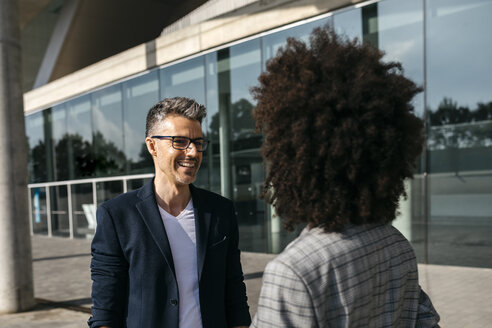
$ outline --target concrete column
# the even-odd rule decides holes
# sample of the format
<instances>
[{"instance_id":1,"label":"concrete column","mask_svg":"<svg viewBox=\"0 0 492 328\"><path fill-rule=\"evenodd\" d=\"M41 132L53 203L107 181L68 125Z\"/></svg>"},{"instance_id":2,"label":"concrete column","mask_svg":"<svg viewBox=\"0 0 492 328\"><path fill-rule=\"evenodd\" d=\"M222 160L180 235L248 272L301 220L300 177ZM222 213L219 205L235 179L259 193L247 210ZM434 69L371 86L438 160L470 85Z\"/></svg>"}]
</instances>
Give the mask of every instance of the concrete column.
<instances>
[{"instance_id":1,"label":"concrete column","mask_svg":"<svg viewBox=\"0 0 492 328\"><path fill-rule=\"evenodd\" d=\"M20 41L18 0L0 0L0 7L0 313L18 312L28 309L34 305L31 247L29 227L27 185L27 143L25 133L23 106L23 99L21 79Z\"/></svg>"}]
</instances>

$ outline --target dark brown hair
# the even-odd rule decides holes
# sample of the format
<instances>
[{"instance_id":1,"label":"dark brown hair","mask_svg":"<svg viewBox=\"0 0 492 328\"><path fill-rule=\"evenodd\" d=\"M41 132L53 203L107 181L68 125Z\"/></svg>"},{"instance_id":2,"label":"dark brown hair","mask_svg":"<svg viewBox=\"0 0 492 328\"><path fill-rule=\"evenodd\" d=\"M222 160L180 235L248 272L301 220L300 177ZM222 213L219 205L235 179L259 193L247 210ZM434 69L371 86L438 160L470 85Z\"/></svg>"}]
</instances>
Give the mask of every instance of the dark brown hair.
<instances>
[{"instance_id":1,"label":"dark brown hair","mask_svg":"<svg viewBox=\"0 0 492 328\"><path fill-rule=\"evenodd\" d=\"M382 61L383 53L374 47L338 36L331 28L317 28L312 32L309 46L303 42L291 38L275 57L268 62L266 70L259 79L261 85L251 90L258 104L253 113L258 128L265 136L262 151L269 171L264 186L264 194L269 193L277 213L283 218L285 227L290 230L299 223L322 227L326 232L341 231L347 224L390 223L395 217L399 198L404 193L404 180L413 176L416 159L421 152L423 141L423 122L413 114L412 97L422 90L403 75L400 63Z\"/></svg>"}]
</instances>

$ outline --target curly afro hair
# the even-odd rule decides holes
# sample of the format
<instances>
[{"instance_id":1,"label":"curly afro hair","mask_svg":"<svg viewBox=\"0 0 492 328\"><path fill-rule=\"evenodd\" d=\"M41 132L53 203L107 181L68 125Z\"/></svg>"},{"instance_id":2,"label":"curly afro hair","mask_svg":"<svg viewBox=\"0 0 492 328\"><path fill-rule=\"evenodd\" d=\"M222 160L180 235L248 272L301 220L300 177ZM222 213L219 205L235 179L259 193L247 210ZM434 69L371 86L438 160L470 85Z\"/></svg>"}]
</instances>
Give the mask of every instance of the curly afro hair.
<instances>
[{"instance_id":1,"label":"curly afro hair","mask_svg":"<svg viewBox=\"0 0 492 328\"><path fill-rule=\"evenodd\" d=\"M403 69L399 63L381 61L384 53L372 46L339 36L328 27L314 29L310 37L310 47L301 41L290 38L285 47L280 49L276 57L269 61L265 72L259 77L260 85L251 90L258 103L253 113L258 129L266 137L261 151L269 168L262 195L270 194L270 200L283 221L285 229L292 230L298 223L306 223L311 227L321 227L327 232L340 232L347 224L390 223L395 217L400 195L405 195L404 180L413 176L416 160L422 150L423 140L423 122L413 114L412 98L422 90L403 75Z\"/></svg>"}]
</instances>

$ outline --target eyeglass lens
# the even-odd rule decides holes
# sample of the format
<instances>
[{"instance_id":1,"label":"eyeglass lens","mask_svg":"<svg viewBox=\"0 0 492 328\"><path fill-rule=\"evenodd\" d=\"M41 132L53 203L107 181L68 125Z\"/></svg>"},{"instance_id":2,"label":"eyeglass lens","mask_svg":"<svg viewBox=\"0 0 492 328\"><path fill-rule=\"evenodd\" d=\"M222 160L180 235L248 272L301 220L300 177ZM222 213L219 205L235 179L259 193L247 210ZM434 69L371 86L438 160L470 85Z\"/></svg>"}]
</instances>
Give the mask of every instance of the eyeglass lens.
<instances>
[{"instance_id":1,"label":"eyeglass lens","mask_svg":"<svg viewBox=\"0 0 492 328\"><path fill-rule=\"evenodd\" d=\"M201 139L195 139L193 140L188 138L182 137L174 137L173 140L173 147L180 150L183 150L188 148L192 142L194 143L197 150L201 152L205 150L208 144L209 143L205 140Z\"/></svg>"}]
</instances>

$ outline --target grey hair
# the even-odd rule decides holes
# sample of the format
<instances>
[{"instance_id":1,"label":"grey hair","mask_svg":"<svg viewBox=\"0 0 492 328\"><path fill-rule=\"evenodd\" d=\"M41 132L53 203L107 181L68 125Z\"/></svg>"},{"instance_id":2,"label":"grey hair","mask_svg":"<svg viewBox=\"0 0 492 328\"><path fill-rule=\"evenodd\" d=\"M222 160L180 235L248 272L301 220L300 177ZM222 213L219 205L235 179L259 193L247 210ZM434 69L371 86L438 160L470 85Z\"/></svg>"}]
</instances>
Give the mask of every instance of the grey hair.
<instances>
[{"instance_id":1,"label":"grey hair","mask_svg":"<svg viewBox=\"0 0 492 328\"><path fill-rule=\"evenodd\" d=\"M203 119L206 115L206 109L204 105L198 104L195 100L184 97L175 97L173 98L166 98L154 105L148 112L146 122L146 137L150 137L151 132L154 127L165 119L166 115L173 114L181 116L189 119L196 120L201 124Z\"/></svg>"}]
</instances>

